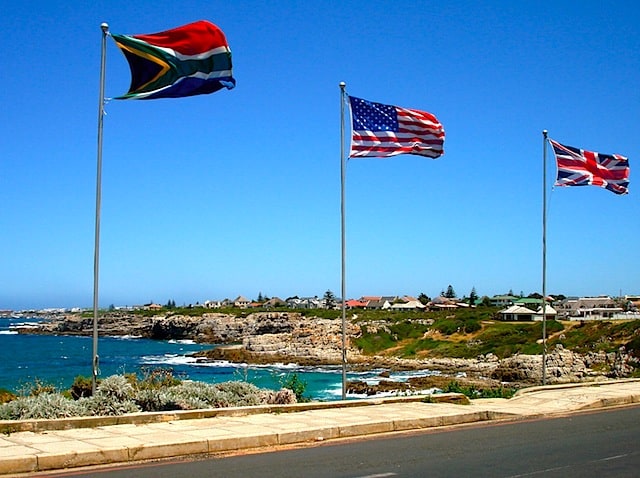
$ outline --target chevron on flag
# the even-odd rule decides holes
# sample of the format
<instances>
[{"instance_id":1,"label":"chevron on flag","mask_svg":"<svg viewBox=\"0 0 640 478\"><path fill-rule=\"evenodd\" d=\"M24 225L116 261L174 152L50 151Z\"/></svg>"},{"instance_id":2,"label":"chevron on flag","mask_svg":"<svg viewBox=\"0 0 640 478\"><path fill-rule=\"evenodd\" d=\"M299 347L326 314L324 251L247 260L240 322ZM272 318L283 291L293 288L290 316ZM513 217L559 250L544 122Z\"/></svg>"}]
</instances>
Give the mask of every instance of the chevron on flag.
<instances>
[{"instance_id":1,"label":"chevron on flag","mask_svg":"<svg viewBox=\"0 0 640 478\"><path fill-rule=\"evenodd\" d=\"M128 93L115 99L142 99L177 98L212 93L223 88L232 89L236 82L232 75L231 53L225 35L218 27L207 21L202 20L166 31L152 34L130 35L111 34L112 37L127 59L131 72L131 83Z\"/></svg>"}]
</instances>

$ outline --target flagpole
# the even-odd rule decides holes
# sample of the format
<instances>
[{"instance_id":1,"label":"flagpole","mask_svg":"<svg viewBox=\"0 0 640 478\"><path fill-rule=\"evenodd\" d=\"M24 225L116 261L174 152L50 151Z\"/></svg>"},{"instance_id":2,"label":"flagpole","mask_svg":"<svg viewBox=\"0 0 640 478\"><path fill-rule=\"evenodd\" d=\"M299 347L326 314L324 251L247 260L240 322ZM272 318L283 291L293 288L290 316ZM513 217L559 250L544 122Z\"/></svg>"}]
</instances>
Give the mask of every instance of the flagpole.
<instances>
[{"instance_id":1,"label":"flagpole","mask_svg":"<svg viewBox=\"0 0 640 478\"><path fill-rule=\"evenodd\" d=\"M543 130L543 181L542 222L542 297L542 344L543 348L542 353L542 384L546 386L546 218L546 193L547 149L547 130Z\"/></svg>"},{"instance_id":2,"label":"flagpole","mask_svg":"<svg viewBox=\"0 0 640 478\"><path fill-rule=\"evenodd\" d=\"M341 119L341 208L341 290L342 302L341 307L342 329L342 400L346 400L346 369L347 363L346 340L346 269L345 263L346 259L345 221L345 187L346 165L344 147L345 137L344 116L345 92L346 82L339 82L340 89Z\"/></svg>"},{"instance_id":3,"label":"flagpole","mask_svg":"<svg viewBox=\"0 0 640 478\"><path fill-rule=\"evenodd\" d=\"M99 372L98 341L98 312L99 268L99 250L100 228L101 192L102 156L103 129L104 107L105 74L106 64L106 41L109 27L107 23L102 23L100 27L102 31L101 56L100 79L98 113L97 154L96 197L95 228L94 260L93 295L93 340L92 363L92 392L95 394L97 386L97 376Z\"/></svg>"}]
</instances>

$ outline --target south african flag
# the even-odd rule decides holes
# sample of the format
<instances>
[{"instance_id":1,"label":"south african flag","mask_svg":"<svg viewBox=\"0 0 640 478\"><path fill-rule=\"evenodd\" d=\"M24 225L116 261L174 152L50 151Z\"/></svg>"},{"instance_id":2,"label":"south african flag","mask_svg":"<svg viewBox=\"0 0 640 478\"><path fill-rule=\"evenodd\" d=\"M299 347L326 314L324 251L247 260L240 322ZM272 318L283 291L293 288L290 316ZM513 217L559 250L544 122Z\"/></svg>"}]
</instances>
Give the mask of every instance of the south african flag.
<instances>
[{"instance_id":1,"label":"south african flag","mask_svg":"<svg viewBox=\"0 0 640 478\"><path fill-rule=\"evenodd\" d=\"M115 99L142 99L175 98L212 93L223 88L232 89L236 83L232 75L231 53L225 35L218 27L207 21L202 20L159 33L138 35L125 35L111 34L112 37L127 59L131 72L131 83L128 93Z\"/></svg>"}]
</instances>

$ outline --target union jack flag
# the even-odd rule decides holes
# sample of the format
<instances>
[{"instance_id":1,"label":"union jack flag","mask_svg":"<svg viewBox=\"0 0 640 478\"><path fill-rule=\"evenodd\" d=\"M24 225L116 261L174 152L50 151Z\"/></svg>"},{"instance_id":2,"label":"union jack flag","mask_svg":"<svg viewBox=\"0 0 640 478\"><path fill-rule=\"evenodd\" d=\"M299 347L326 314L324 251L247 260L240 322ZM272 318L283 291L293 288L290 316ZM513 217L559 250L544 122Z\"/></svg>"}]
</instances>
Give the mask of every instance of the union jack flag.
<instances>
[{"instance_id":1,"label":"union jack flag","mask_svg":"<svg viewBox=\"0 0 640 478\"><path fill-rule=\"evenodd\" d=\"M617 154L603 154L584 150L569 146L563 145L553 140L549 139L554 151L557 163L557 175L556 186L577 186L592 185L602 187L620 195L628 193L629 177L629 167L628 158Z\"/></svg>"},{"instance_id":2,"label":"union jack flag","mask_svg":"<svg viewBox=\"0 0 640 478\"><path fill-rule=\"evenodd\" d=\"M373 102L349 96L352 118L352 136L350 157L388 157L400 154L411 154L435 158L439 157L444 153L443 146L445 135L444 128L434 115L426 112Z\"/></svg>"}]
</instances>

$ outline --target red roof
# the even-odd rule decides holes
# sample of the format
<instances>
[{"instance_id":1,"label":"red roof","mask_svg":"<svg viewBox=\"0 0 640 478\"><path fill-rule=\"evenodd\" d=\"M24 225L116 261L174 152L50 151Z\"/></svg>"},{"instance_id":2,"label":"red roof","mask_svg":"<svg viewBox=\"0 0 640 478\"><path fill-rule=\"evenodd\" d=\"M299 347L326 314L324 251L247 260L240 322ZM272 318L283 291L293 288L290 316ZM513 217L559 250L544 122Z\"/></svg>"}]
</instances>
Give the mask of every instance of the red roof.
<instances>
[{"instance_id":1,"label":"red roof","mask_svg":"<svg viewBox=\"0 0 640 478\"><path fill-rule=\"evenodd\" d=\"M346 300L345 305L346 307L355 308L363 308L367 306L368 302L369 301L355 300L357 299Z\"/></svg>"}]
</instances>

